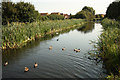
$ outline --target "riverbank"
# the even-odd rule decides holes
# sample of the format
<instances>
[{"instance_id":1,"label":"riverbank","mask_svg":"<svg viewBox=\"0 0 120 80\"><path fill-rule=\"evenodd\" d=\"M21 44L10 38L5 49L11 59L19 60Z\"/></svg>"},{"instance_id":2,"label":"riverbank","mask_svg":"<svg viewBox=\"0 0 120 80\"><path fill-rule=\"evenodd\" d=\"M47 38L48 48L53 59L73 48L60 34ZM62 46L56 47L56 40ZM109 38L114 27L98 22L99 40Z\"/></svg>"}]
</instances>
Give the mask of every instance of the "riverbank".
<instances>
[{"instance_id":1,"label":"riverbank","mask_svg":"<svg viewBox=\"0 0 120 80\"><path fill-rule=\"evenodd\" d=\"M82 26L85 22L85 20L79 19L72 19L70 20L57 20L51 21L53 20L39 22L27 23L17 23L19 22L8 24L10 25L2 26L2 47L0 48L5 49L9 49L20 48L26 45L27 43L37 39L38 38L44 37L46 34L50 34L57 33L61 31L69 29L77 26L78 24L80 28L80 24Z\"/></svg>"},{"instance_id":2,"label":"riverbank","mask_svg":"<svg viewBox=\"0 0 120 80\"><path fill-rule=\"evenodd\" d=\"M97 45L98 46L97 48L99 52L99 55L102 59L106 69L107 69L107 71L109 75L107 78L111 80L116 80L120 79L120 22L114 20L108 19L107 18L103 20L102 23L104 30L100 37L99 38Z\"/></svg>"}]
</instances>

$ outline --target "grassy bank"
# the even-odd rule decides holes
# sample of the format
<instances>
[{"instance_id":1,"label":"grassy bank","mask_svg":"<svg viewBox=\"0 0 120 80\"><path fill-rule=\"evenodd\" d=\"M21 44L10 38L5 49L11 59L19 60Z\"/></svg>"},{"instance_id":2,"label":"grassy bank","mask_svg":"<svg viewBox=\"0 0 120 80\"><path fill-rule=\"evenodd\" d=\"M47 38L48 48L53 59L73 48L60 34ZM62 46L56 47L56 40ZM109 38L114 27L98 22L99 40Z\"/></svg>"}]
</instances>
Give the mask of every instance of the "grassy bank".
<instances>
[{"instance_id":1,"label":"grassy bank","mask_svg":"<svg viewBox=\"0 0 120 80\"><path fill-rule=\"evenodd\" d=\"M107 70L109 74L110 75L106 78L109 78L111 80L120 80L120 23L117 21L108 19L104 19L102 22L103 28L105 28L103 32L99 38L99 40L97 44L98 44L98 49L100 53L99 55L103 60L103 64L104 62L105 67Z\"/></svg>"},{"instance_id":2,"label":"grassy bank","mask_svg":"<svg viewBox=\"0 0 120 80\"><path fill-rule=\"evenodd\" d=\"M85 21L80 19L73 19L71 20L60 20L50 21L52 20L40 22L26 23L12 23L8 25L4 26L2 26L2 43L3 43L1 48L4 49L8 49L8 48L12 49L15 48L19 48L26 45L28 41L29 42L33 40L37 40L35 39L45 36L46 34L50 34L62 31L68 29L69 29L76 26L77 25L81 25L85 23Z\"/></svg>"}]
</instances>

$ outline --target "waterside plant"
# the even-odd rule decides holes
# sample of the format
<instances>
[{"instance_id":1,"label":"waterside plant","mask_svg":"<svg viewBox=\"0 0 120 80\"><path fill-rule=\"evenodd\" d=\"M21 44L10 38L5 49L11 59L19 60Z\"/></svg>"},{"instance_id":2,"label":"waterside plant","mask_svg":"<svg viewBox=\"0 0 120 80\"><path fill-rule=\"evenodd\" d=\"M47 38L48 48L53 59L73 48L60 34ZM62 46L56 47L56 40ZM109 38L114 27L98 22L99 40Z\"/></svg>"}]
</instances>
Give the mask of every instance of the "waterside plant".
<instances>
[{"instance_id":1,"label":"waterside plant","mask_svg":"<svg viewBox=\"0 0 120 80\"><path fill-rule=\"evenodd\" d=\"M45 36L47 34L51 34L62 31L68 29L73 28L71 27L76 27L76 25L82 25L86 22L84 20L80 19L73 19L69 20L56 20L52 21L52 20L37 22L29 23L21 23L15 22L8 25L6 25L2 26L2 47L0 48L4 49L8 49L19 48L26 45L29 42L33 40L37 40L35 39Z\"/></svg>"},{"instance_id":2,"label":"waterside plant","mask_svg":"<svg viewBox=\"0 0 120 80\"><path fill-rule=\"evenodd\" d=\"M118 21L113 20L109 19L107 19L107 18L103 20L102 23L104 30L102 34L100 35L97 45L97 50L99 51L99 55L103 61L104 64L106 69L107 69L108 74L109 74L107 78L107 79L112 80L120 80L120 22Z\"/></svg>"}]
</instances>

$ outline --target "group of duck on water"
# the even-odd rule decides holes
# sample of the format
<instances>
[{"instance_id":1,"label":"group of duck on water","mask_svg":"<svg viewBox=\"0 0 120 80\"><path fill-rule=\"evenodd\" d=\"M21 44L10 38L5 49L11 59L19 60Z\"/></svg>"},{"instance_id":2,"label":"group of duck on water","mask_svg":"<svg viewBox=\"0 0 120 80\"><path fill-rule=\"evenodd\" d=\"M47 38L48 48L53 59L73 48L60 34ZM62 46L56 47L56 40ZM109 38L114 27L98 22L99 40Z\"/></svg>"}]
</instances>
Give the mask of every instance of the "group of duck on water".
<instances>
[{"instance_id":1,"label":"group of duck on water","mask_svg":"<svg viewBox=\"0 0 120 80\"><path fill-rule=\"evenodd\" d=\"M74 51L79 52L80 52L80 49L75 48ZM49 49L50 50L54 47L50 46ZM67 49L65 48L65 47L61 49L63 50Z\"/></svg>"},{"instance_id":2,"label":"group of duck on water","mask_svg":"<svg viewBox=\"0 0 120 80\"><path fill-rule=\"evenodd\" d=\"M29 68L27 67L25 67L24 72L28 72L29 70ZM7 60L4 64L4 66L7 66L8 65L8 61ZM34 68L38 67L38 65L35 61Z\"/></svg>"},{"instance_id":3,"label":"group of duck on water","mask_svg":"<svg viewBox=\"0 0 120 80\"><path fill-rule=\"evenodd\" d=\"M24 72L28 72L29 70L29 68L27 67L25 67ZM80 52L80 49L75 48L74 51L76 52ZM5 61L4 66L7 66L8 65L8 61ZM38 67L38 65L35 61L34 68ZM53 49L52 45L51 47L50 45L49 50ZM66 48L64 48L66 47L62 48L63 52ZM58 38L57 41L59 40Z\"/></svg>"},{"instance_id":4,"label":"group of duck on water","mask_svg":"<svg viewBox=\"0 0 120 80\"><path fill-rule=\"evenodd\" d=\"M80 52L80 49L75 48L74 51L79 52ZM50 50L54 47L50 46L49 49ZM65 48L65 47L61 49L63 50L67 49ZM59 41L59 39L56 40Z\"/></svg>"}]
</instances>

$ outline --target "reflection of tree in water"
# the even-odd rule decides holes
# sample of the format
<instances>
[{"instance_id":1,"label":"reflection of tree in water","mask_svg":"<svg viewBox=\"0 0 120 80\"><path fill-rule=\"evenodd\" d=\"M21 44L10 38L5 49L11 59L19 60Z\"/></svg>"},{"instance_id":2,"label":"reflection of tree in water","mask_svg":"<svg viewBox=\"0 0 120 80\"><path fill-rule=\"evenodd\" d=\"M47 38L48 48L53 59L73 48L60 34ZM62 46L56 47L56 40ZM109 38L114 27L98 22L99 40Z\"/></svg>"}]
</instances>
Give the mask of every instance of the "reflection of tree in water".
<instances>
[{"instance_id":1,"label":"reflection of tree in water","mask_svg":"<svg viewBox=\"0 0 120 80\"><path fill-rule=\"evenodd\" d=\"M83 26L83 27L76 29L79 31L86 33L92 32L92 31L94 28L94 22L88 22L84 25Z\"/></svg>"}]
</instances>

